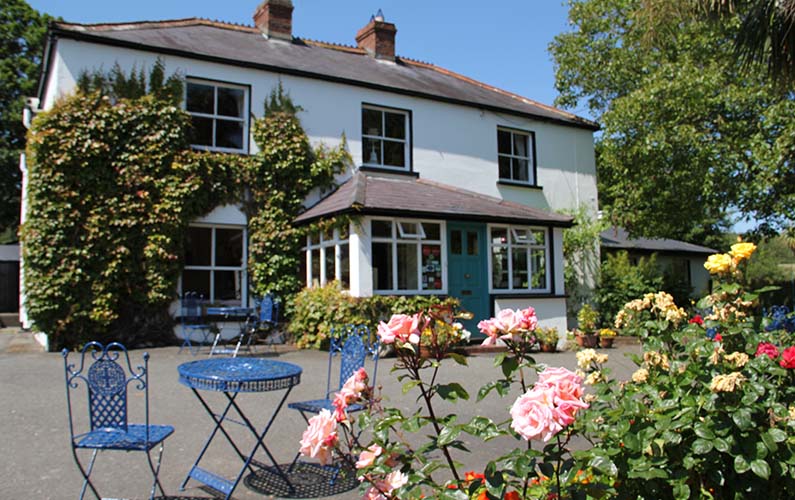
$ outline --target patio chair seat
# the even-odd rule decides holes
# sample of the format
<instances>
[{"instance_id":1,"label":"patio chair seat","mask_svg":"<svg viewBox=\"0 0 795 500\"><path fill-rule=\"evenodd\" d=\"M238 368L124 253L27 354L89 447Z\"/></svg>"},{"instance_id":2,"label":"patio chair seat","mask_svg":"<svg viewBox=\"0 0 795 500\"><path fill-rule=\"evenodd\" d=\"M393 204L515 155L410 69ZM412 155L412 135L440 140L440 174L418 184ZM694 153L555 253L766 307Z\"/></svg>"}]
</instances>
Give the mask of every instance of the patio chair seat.
<instances>
[{"instance_id":1,"label":"patio chair seat","mask_svg":"<svg viewBox=\"0 0 795 500\"><path fill-rule=\"evenodd\" d=\"M333 405L333 400L329 399L316 399L318 400L313 400L290 403L289 402L288 407L302 412L314 413L315 414L319 413L324 409L334 412L335 408ZM364 406L360 404L351 404L345 409L349 412L355 412L363 410Z\"/></svg>"},{"instance_id":2,"label":"patio chair seat","mask_svg":"<svg viewBox=\"0 0 795 500\"><path fill-rule=\"evenodd\" d=\"M99 428L80 436L76 436L75 448L139 451L148 451L163 441L174 432L174 427L167 425L149 425L149 437L148 442L146 434L147 426L143 424L129 424L127 430L111 427Z\"/></svg>"}]
</instances>

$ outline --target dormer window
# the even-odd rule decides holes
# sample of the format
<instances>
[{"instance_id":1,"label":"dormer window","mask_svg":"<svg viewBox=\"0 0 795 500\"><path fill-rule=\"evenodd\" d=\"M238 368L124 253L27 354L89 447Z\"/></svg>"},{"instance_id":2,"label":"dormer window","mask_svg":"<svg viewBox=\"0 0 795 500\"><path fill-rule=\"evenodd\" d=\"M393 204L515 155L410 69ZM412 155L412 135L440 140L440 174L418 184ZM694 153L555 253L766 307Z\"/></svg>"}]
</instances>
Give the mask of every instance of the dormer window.
<instances>
[{"instance_id":1,"label":"dormer window","mask_svg":"<svg viewBox=\"0 0 795 500\"><path fill-rule=\"evenodd\" d=\"M535 144L534 133L504 128L498 128L498 154L499 176L500 181L504 181L522 184L535 185Z\"/></svg>"},{"instance_id":2,"label":"dormer window","mask_svg":"<svg viewBox=\"0 0 795 500\"><path fill-rule=\"evenodd\" d=\"M187 80L185 88L185 101L186 111L191 115L193 128L191 140L191 145L197 148L217 151L232 152L246 152L248 148L248 131L247 122L248 110L247 87L228 84L223 84L202 80Z\"/></svg>"},{"instance_id":3,"label":"dormer window","mask_svg":"<svg viewBox=\"0 0 795 500\"><path fill-rule=\"evenodd\" d=\"M403 170L410 170L410 115L407 111L371 106L367 105L362 107L362 162L363 166Z\"/></svg>"}]
</instances>

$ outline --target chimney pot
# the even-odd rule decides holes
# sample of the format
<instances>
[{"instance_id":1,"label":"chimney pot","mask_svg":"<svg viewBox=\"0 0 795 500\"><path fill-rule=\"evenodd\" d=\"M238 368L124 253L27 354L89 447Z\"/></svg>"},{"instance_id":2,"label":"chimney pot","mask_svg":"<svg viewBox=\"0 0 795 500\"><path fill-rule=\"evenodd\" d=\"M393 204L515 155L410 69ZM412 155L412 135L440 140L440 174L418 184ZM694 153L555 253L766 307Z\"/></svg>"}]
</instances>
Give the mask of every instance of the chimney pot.
<instances>
[{"instance_id":1,"label":"chimney pot","mask_svg":"<svg viewBox=\"0 0 795 500\"><path fill-rule=\"evenodd\" d=\"M357 46L365 50L371 56L377 59L390 60L395 60L395 37L397 30L394 24L385 22L383 12L379 9L376 15L371 16L369 23L359 31L356 36Z\"/></svg>"},{"instance_id":2,"label":"chimney pot","mask_svg":"<svg viewBox=\"0 0 795 500\"><path fill-rule=\"evenodd\" d=\"M267 38L271 38L292 41L292 19L293 5L291 0L264 0L257 8L253 16L254 23Z\"/></svg>"}]
</instances>

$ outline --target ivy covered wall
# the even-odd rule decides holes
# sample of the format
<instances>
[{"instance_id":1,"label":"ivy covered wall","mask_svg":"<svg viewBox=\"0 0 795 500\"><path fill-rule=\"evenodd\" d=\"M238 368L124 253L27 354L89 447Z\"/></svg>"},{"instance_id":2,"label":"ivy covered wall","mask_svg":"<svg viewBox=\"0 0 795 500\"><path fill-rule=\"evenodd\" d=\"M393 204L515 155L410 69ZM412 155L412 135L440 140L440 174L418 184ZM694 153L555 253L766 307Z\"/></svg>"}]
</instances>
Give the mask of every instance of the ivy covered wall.
<instances>
[{"instance_id":1,"label":"ivy covered wall","mask_svg":"<svg viewBox=\"0 0 795 500\"><path fill-rule=\"evenodd\" d=\"M28 217L21 231L26 289L25 305L35 328L48 334L51 348L74 347L90 340L121 341L131 346L172 342L173 323L167 308L175 300L188 224L219 205L243 200L246 192L252 193L243 205L250 221L250 275L255 294L274 290L283 296L297 291L300 286L297 274L301 234L290 225L307 193L318 186L328 186L349 158L343 144L334 149L312 149L296 115L296 108L279 87L271 98L272 112L256 121L253 135L261 152L252 157L192 151L189 146L190 117L168 97L147 95L129 98L112 94L113 85L97 85L64 99L35 119L28 138Z\"/></svg>"}]
</instances>

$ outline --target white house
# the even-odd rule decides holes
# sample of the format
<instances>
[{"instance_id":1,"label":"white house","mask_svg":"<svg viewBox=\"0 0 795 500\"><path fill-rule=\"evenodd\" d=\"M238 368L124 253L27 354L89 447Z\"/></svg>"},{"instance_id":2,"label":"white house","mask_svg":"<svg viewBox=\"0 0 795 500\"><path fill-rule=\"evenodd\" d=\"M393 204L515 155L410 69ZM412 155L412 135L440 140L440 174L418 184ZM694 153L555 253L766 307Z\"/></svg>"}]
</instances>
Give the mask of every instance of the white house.
<instances>
[{"instance_id":1,"label":"white house","mask_svg":"<svg viewBox=\"0 0 795 500\"><path fill-rule=\"evenodd\" d=\"M255 153L250 129L253 118L261 115L264 98L280 83L302 110L299 117L312 143L338 144L344 133L355 164L338 179L340 187L325 198L307 200L307 210L295 222L300 224L348 213L357 219L347 230L308 237L302 273L309 287L339 278L355 297L376 294L429 294L457 296L479 320L502 308L534 305L543 323L565 329L566 319L562 242L563 229L571 225L571 219L554 211L585 205L595 214L597 200L593 139L596 123L427 63L395 55L396 26L376 16L355 35L356 47L316 41L293 36L291 0L265 0L254 12L254 27L200 19L91 25L56 23L51 26L39 95L41 108L49 109L59 97L72 91L80 72L119 65L124 69L151 67L159 56L169 71L179 71L186 79L185 109L193 115L197 147L230 152ZM191 230L181 288L200 292L214 301L246 304L246 217L235 206L224 206L196 221Z\"/></svg>"}]
</instances>

